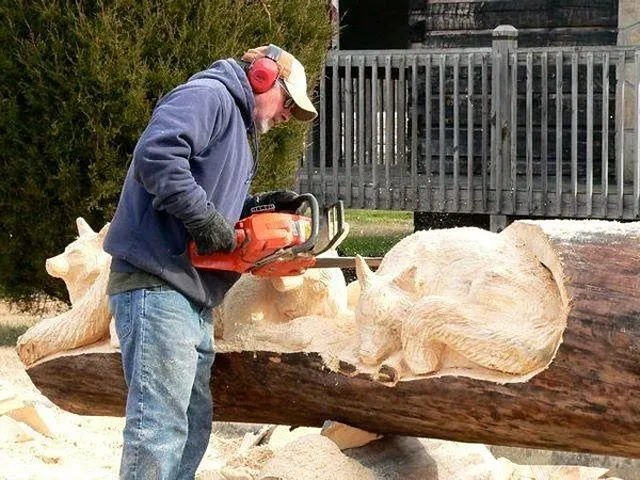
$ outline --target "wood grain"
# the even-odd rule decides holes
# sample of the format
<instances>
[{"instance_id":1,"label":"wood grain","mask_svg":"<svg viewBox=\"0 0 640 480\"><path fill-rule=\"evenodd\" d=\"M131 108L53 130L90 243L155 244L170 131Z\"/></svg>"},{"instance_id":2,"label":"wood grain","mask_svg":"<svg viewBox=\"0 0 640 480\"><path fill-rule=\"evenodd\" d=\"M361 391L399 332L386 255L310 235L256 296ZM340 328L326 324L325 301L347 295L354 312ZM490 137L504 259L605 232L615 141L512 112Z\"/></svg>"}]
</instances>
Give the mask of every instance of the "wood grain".
<instances>
[{"instance_id":1,"label":"wood grain","mask_svg":"<svg viewBox=\"0 0 640 480\"><path fill-rule=\"evenodd\" d=\"M565 285L573 303L563 343L550 367L526 383L500 385L483 381L457 377L401 382L390 388L367 378L329 371L324 365L319 354L259 352L224 353L217 355L213 371L214 413L216 420L319 426L328 418L375 432L440 438L469 442L576 451L640 458L640 316L640 230L636 224L616 224L610 233L598 229L567 232L563 225L576 225L568 221L547 221L524 225L519 234L533 238L541 231L564 266ZM123 415L126 389L122 376L119 352L62 356L36 365L27 371L35 385L56 404L75 413L97 415ZM584 222L593 225L605 222Z\"/></svg>"}]
</instances>

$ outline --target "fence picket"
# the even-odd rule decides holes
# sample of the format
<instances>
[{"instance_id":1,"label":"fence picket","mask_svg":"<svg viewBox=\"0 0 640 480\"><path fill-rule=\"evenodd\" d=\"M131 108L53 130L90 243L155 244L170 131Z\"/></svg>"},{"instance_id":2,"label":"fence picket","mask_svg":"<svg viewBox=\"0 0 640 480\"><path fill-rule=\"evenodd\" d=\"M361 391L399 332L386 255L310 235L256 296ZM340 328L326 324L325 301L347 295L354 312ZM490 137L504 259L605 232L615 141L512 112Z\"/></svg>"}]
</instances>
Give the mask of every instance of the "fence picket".
<instances>
[{"instance_id":1,"label":"fence picket","mask_svg":"<svg viewBox=\"0 0 640 480\"><path fill-rule=\"evenodd\" d=\"M541 125L541 151L540 155L541 171L541 189L542 193L541 212L543 215L547 215L548 197L548 109L548 65L549 61L547 52L543 52L540 58L541 62Z\"/></svg>"},{"instance_id":2,"label":"fence picket","mask_svg":"<svg viewBox=\"0 0 640 480\"><path fill-rule=\"evenodd\" d=\"M640 99L635 97L631 106L626 89L640 78L640 46L518 48L512 36L505 35L499 49L359 51L331 51L319 84L319 117L306 137L296 187L316 194L323 205L341 197L347 207L403 209L440 212L640 219Z\"/></svg>"},{"instance_id":3,"label":"fence picket","mask_svg":"<svg viewBox=\"0 0 640 480\"><path fill-rule=\"evenodd\" d=\"M394 197L390 198L392 202L391 207L395 209L397 204L403 211L407 205L406 196L405 176L406 164L406 145L405 138L407 134L406 127L406 114L405 110L406 100L406 76L405 57L403 56L398 59L399 76L398 76L395 100L397 114L395 123L396 153L395 162L398 172L398 184L393 186L394 192L398 193L398 204L394 203Z\"/></svg>"},{"instance_id":4,"label":"fence picket","mask_svg":"<svg viewBox=\"0 0 640 480\"><path fill-rule=\"evenodd\" d=\"M331 166L333 181L333 187L331 190L331 195L328 194L329 202L333 203L339 198L339 186L338 181L339 161L341 150L341 137L340 133L341 121L341 95L344 89L340 89L340 81L338 65L338 56L333 58L332 97L332 140L331 144L332 148L332 162Z\"/></svg>"},{"instance_id":5,"label":"fence picket","mask_svg":"<svg viewBox=\"0 0 640 480\"><path fill-rule=\"evenodd\" d=\"M391 56L386 54L385 60L384 97L384 106L382 110L384 117L384 135L380 134L384 141L384 152L383 156L384 172L385 177L384 182L384 189L380 189L380 193L383 200L383 208L389 209L391 205L391 192L390 169L393 162L393 153L394 114L395 114L393 98L393 80L391 77Z\"/></svg>"},{"instance_id":6,"label":"fence picket","mask_svg":"<svg viewBox=\"0 0 640 480\"><path fill-rule=\"evenodd\" d=\"M346 206L351 206L353 202L352 189L352 169L353 155L354 133L353 97L352 62L352 56L346 57L345 72L345 88L344 92L345 96L345 117L343 142L345 146L344 151L344 159L346 171L345 184L346 190L344 198Z\"/></svg>"},{"instance_id":7,"label":"fence picket","mask_svg":"<svg viewBox=\"0 0 640 480\"><path fill-rule=\"evenodd\" d=\"M593 121L593 62L594 60L593 55L590 51L587 55L587 118L586 170L586 211L588 216L592 216L593 202Z\"/></svg>"},{"instance_id":8,"label":"fence picket","mask_svg":"<svg viewBox=\"0 0 640 480\"><path fill-rule=\"evenodd\" d=\"M635 126L634 124L635 132L634 138L635 146L634 170L633 189L633 217L638 218L640 211L640 52L636 51L634 60L635 64L635 87L636 105Z\"/></svg>"},{"instance_id":9,"label":"fence picket","mask_svg":"<svg viewBox=\"0 0 640 480\"><path fill-rule=\"evenodd\" d=\"M488 68L489 54L482 54L482 68L481 72L482 78L482 151L482 170L481 174L482 192L482 208L485 213L489 210L488 188L488 184L489 162L488 157L490 153L489 140L489 117L490 113L489 108Z\"/></svg>"},{"instance_id":10,"label":"fence picket","mask_svg":"<svg viewBox=\"0 0 640 480\"><path fill-rule=\"evenodd\" d=\"M432 191L432 167L431 163L432 159L431 136L432 126L431 84L432 78L431 79L432 57L429 53L425 57L425 158L426 188L425 208L427 212L433 210Z\"/></svg>"},{"instance_id":11,"label":"fence picket","mask_svg":"<svg viewBox=\"0 0 640 480\"><path fill-rule=\"evenodd\" d=\"M417 167L418 129L418 69L417 57L413 56L411 59L411 142L411 176L410 201L407 206L411 209L417 210L418 206L418 194L417 187L418 171Z\"/></svg>"},{"instance_id":12,"label":"fence picket","mask_svg":"<svg viewBox=\"0 0 640 480\"><path fill-rule=\"evenodd\" d=\"M616 201L617 213L619 217L622 217L624 212L624 168L625 162L624 153L624 118L625 76L625 58L623 54L619 59L616 66L616 103L615 122L616 126L615 133L616 145L615 143L616 155L616 184L617 190Z\"/></svg>"},{"instance_id":13,"label":"fence picket","mask_svg":"<svg viewBox=\"0 0 640 480\"><path fill-rule=\"evenodd\" d=\"M441 54L438 59L439 75L439 168L438 173L439 185L439 189L438 193L439 197L439 211L444 212L445 210L446 195L445 188L445 153L446 142L445 119L445 55Z\"/></svg>"},{"instance_id":14,"label":"fence picket","mask_svg":"<svg viewBox=\"0 0 640 480\"><path fill-rule=\"evenodd\" d=\"M460 199L460 180L459 176L460 158L460 134L459 130L460 126L459 115L459 85L460 77L459 73L460 55L455 55L453 58L453 116L453 209L455 212L459 211Z\"/></svg>"},{"instance_id":15,"label":"fence picket","mask_svg":"<svg viewBox=\"0 0 640 480\"><path fill-rule=\"evenodd\" d=\"M577 213L578 179L578 174L577 170L578 166L578 54L574 51L571 55L571 143L571 198L573 213L574 217Z\"/></svg>"},{"instance_id":16,"label":"fence picket","mask_svg":"<svg viewBox=\"0 0 640 480\"><path fill-rule=\"evenodd\" d=\"M511 55L511 93L511 116L510 120L511 130L510 155L511 163L510 168L511 198L512 206L511 211L512 215L516 215L517 209L517 140L518 128L517 115L518 111L517 107L518 91L518 63L517 52Z\"/></svg>"},{"instance_id":17,"label":"fence picket","mask_svg":"<svg viewBox=\"0 0 640 480\"><path fill-rule=\"evenodd\" d=\"M555 214L562 217L562 205L563 185L562 183L563 171L562 167L563 163L563 53L559 51L556 55L556 59L555 63L556 67L556 153L555 157L556 177L556 209Z\"/></svg>"},{"instance_id":18,"label":"fence picket","mask_svg":"<svg viewBox=\"0 0 640 480\"><path fill-rule=\"evenodd\" d=\"M365 82L365 62L361 57L358 67L358 153L358 205L361 209L365 207L365 194L364 190L365 182L364 166L366 158L365 141L367 137L367 133L365 129L365 93L366 89Z\"/></svg>"},{"instance_id":19,"label":"fence picket","mask_svg":"<svg viewBox=\"0 0 640 480\"><path fill-rule=\"evenodd\" d=\"M608 163L609 147L609 91L610 87L609 76L609 55L606 51L603 55L602 88L603 93L602 98L602 145L601 154L602 158L601 187L601 191L605 199L608 199L609 193L609 184L608 173L609 167ZM608 201L603 201L603 213L606 217L608 208Z\"/></svg>"},{"instance_id":20,"label":"fence picket","mask_svg":"<svg viewBox=\"0 0 640 480\"><path fill-rule=\"evenodd\" d=\"M527 203L527 207L531 212L533 208L533 53L528 51L526 58L526 142L526 181Z\"/></svg>"},{"instance_id":21,"label":"fence picket","mask_svg":"<svg viewBox=\"0 0 640 480\"><path fill-rule=\"evenodd\" d=\"M473 160L474 152L474 100L473 102L474 91L475 54L468 54L467 83L467 171L467 212L472 212L474 208Z\"/></svg>"}]
</instances>

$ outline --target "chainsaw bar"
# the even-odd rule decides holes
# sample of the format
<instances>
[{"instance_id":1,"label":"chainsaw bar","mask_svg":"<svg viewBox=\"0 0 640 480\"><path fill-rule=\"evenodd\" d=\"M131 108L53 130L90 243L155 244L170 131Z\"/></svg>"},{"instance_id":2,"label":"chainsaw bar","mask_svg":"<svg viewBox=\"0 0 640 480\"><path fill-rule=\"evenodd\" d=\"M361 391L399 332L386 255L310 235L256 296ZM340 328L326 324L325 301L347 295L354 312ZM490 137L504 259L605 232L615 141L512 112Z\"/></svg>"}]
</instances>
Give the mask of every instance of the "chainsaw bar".
<instances>
[{"instance_id":1,"label":"chainsaw bar","mask_svg":"<svg viewBox=\"0 0 640 480\"><path fill-rule=\"evenodd\" d=\"M356 262L356 257L316 257L315 262L310 268L355 268ZM362 257L366 264L370 267L378 267L382 261L382 257Z\"/></svg>"}]
</instances>

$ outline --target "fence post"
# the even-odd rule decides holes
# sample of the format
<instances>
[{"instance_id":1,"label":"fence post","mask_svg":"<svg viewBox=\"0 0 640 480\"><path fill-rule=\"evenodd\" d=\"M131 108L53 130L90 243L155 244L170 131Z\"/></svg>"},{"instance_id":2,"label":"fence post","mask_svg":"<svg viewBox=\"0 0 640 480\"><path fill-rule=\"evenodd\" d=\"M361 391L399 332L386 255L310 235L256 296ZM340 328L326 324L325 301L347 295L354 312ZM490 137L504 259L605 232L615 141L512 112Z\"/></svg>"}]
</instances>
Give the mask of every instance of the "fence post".
<instances>
[{"instance_id":1,"label":"fence post","mask_svg":"<svg viewBox=\"0 0 640 480\"><path fill-rule=\"evenodd\" d=\"M495 194L495 213L501 214L504 210L502 189L515 187L509 185L511 166L511 162L517 159L510 159L510 143L512 128L511 123L511 96L518 92L511 92L509 59L511 54L517 49L517 40L518 32L516 28L510 25L501 25L493 29L492 56L491 128L491 152L490 185ZM492 223L501 224L506 223L506 219L495 218ZM511 68L518 68L514 64Z\"/></svg>"},{"instance_id":2,"label":"fence post","mask_svg":"<svg viewBox=\"0 0 640 480\"><path fill-rule=\"evenodd\" d=\"M623 105L622 122L623 130L620 134L621 138L621 144L620 154L623 160L616 159L616 164L623 163L623 170L616 173L624 176L623 188L629 189L633 184L633 219L640 219L640 80L640 55L637 50L634 59L624 63L623 71L617 72L617 76L625 83L624 96L620 101ZM618 14L618 35L617 44L625 46L640 46L640 6L636 0L620 0ZM620 216L625 211L621 203L620 208Z\"/></svg>"}]
</instances>

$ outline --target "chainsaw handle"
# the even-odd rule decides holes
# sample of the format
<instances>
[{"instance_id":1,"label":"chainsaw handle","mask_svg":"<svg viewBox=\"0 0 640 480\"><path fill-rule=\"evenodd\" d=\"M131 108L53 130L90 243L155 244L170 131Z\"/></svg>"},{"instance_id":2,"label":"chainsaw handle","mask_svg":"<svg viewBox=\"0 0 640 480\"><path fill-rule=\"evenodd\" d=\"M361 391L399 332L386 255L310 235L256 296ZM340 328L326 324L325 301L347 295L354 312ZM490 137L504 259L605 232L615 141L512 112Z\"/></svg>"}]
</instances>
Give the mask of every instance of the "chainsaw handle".
<instances>
[{"instance_id":1,"label":"chainsaw handle","mask_svg":"<svg viewBox=\"0 0 640 480\"><path fill-rule=\"evenodd\" d=\"M246 239L246 233L244 229L240 228L235 230L236 236L236 242L237 246L243 245Z\"/></svg>"},{"instance_id":2,"label":"chainsaw handle","mask_svg":"<svg viewBox=\"0 0 640 480\"><path fill-rule=\"evenodd\" d=\"M320 216L318 203L314 195L310 193L304 193L306 194L301 194L296 197L296 201L299 209L304 203L308 204L311 210L311 233L308 239L301 244L291 247L290 251L292 254L296 254L300 252L304 252L311 251L318 241L319 233L319 218Z\"/></svg>"}]
</instances>

